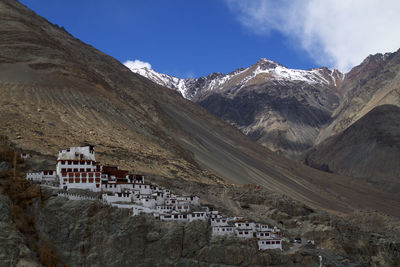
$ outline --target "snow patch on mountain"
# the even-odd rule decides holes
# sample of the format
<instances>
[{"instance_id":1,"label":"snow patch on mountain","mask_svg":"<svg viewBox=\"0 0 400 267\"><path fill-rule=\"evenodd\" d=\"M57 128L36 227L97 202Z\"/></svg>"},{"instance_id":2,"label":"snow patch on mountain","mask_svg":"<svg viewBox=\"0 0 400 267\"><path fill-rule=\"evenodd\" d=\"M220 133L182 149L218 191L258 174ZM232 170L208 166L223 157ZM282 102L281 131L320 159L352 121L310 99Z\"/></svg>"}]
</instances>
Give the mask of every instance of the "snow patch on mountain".
<instances>
[{"instance_id":1,"label":"snow patch on mountain","mask_svg":"<svg viewBox=\"0 0 400 267\"><path fill-rule=\"evenodd\" d=\"M184 98L189 99L195 98L197 94L207 92L219 90L223 88L228 84L237 90L243 88L247 83L261 75L268 75L264 79L271 81L284 82L289 82L298 81L310 84L332 85L336 87L338 80L344 80L344 75L336 70L331 70L324 68L307 70L291 69L285 67L276 62L263 58L254 65L245 69L239 69L228 74L214 73L206 77L197 78L189 78L183 79L165 74L159 73L145 65L137 67L125 64L130 70L147 78L163 86L179 91ZM230 81L235 78L235 83L230 83ZM240 75L240 79L236 78Z\"/></svg>"}]
</instances>

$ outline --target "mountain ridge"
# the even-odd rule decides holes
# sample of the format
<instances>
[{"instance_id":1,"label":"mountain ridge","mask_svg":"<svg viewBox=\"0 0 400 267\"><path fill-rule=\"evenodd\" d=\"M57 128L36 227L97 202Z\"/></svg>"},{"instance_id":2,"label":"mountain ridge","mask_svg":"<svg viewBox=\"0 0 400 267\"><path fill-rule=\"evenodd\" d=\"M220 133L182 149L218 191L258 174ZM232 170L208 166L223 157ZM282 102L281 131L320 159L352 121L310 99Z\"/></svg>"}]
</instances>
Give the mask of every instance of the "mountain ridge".
<instances>
[{"instance_id":1,"label":"mountain ridge","mask_svg":"<svg viewBox=\"0 0 400 267\"><path fill-rule=\"evenodd\" d=\"M298 81L304 81L310 83L323 83L337 87L343 80L345 75L336 69L329 69L325 67L313 68L307 70L293 69L288 68L277 62L263 57L251 66L246 68L239 68L228 73L214 72L208 75L197 78L181 78L158 72L151 68L145 66L139 67L127 66L133 72L141 75L161 85L179 91L184 98L191 100L195 100L199 98L197 95L202 90L210 91L215 90L221 90L226 82L238 75L248 70L252 70L252 72L246 76L240 86L244 87L246 83L253 79L258 75L263 73L270 74L268 78L277 81L283 80ZM201 81L209 81L205 84Z\"/></svg>"},{"instance_id":2,"label":"mountain ridge","mask_svg":"<svg viewBox=\"0 0 400 267\"><path fill-rule=\"evenodd\" d=\"M337 70L331 70L325 67L317 69L303 70L289 69L274 61L263 58L250 67L237 69L227 74L213 73L205 77L182 79L158 73L151 69L145 68L138 69L130 68L134 72L140 74L159 84L180 92L183 97L199 104L215 115L223 119L266 147L291 158L295 158L309 148L313 146L321 128L330 121L331 115L340 103L342 95L339 89L345 76Z\"/></svg>"}]
</instances>

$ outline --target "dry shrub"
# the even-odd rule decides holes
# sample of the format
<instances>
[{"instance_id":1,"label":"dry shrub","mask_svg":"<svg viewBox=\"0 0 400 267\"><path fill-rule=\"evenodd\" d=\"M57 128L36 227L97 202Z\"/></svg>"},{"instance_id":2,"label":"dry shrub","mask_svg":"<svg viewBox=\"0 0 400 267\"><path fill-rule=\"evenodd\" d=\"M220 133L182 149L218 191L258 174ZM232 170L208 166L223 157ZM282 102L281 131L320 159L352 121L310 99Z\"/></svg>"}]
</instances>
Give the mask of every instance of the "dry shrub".
<instances>
[{"instance_id":1,"label":"dry shrub","mask_svg":"<svg viewBox=\"0 0 400 267\"><path fill-rule=\"evenodd\" d=\"M11 209L11 214L14 222L22 234L26 237L28 245L32 250L36 252L43 266L61 266L59 259L53 247L49 241L41 241L35 226L35 215L29 215L29 209L35 201L41 201L43 197L40 187L22 178L11 178L14 176L10 173L3 175L0 184L2 189L2 193L7 196L12 201L13 205ZM2 140L0 135L0 161L3 160L12 161L15 153L11 148L1 144Z\"/></svg>"},{"instance_id":2,"label":"dry shrub","mask_svg":"<svg viewBox=\"0 0 400 267\"><path fill-rule=\"evenodd\" d=\"M38 250L40 261L45 267L56 267L60 266L59 261L59 259L52 245L49 241L45 240L46 241L42 241L42 243L39 249Z\"/></svg>"}]
</instances>

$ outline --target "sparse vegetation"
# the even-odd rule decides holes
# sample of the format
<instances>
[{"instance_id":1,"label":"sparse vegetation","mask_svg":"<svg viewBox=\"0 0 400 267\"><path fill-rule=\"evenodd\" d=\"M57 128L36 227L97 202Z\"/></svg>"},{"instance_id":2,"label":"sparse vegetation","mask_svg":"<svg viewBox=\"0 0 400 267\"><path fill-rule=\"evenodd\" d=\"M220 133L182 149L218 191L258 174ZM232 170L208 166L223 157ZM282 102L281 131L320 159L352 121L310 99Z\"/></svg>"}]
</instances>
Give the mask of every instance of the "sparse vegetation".
<instances>
[{"instance_id":1,"label":"sparse vegetation","mask_svg":"<svg viewBox=\"0 0 400 267\"><path fill-rule=\"evenodd\" d=\"M43 266L50 267L60 266L59 260L54 248L50 242L46 240L41 240L39 235L35 226L35 210L32 208L35 202L41 202L43 196L39 186L28 181L21 177L23 174L18 168L16 174L17 173L18 177L14 178L12 173L6 173L1 176L0 185L1 193L7 196L12 201L11 216L13 221L18 229L25 237L29 248L36 252L40 261ZM12 162L16 152L11 146L8 139L0 136L0 161ZM19 163L24 162L20 159Z\"/></svg>"}]
</instances>

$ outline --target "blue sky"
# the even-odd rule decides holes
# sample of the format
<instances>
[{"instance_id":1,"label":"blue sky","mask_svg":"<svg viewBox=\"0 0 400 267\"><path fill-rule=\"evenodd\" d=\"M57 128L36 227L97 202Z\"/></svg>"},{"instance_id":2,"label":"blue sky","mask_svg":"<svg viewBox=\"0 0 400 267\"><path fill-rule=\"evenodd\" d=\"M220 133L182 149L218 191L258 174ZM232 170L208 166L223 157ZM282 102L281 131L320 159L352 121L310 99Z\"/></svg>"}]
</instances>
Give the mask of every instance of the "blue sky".
<instances>
[{"instance_id":1,"label":"blue sky","mask_svg":"<svg viewBox=\"0 0 400 267\"><path fill-rule=\"evenodd\" d=\"M117 1L93 0L78 1L74 0L65 1L57 0L22 0L21 2L53 23L63 26L74 36L123 62L136 59L150 63L156 71L180 77L197 76L207 75L213 72L229 72L241 67L248 67L263 57L277 61L286 66L293 68L309 68L317 66L309 56L287 41L280 33L275 31L267 36L255 34L245 27L241 25L224 1L216 0L193 1L189 0L171 0L167 1L157 0L136 1L122 0Z\"/></svg>"},{"instance_id":2,"label":"blue sky","mask_svg":"<svg viewBox=\"0 0 400 267\"><path fill-rule=\"evenodd\" d=\"M248 67L263 57L276 61L290 68L306 69L322 66L335 67L345 71L358 64L370 53L394 51L400 47L400 35L393 35L392 29L400 25L400 17L397 13L400 1L394 0L386 0L385 6L379 1L352 0L350 4L348 0L300 0L296 1L284 0L167 0L83 0L21 0L22 3L50 21L63 27L76 37L123 62L137 59L151 64L156 71L180 77L199 77L215 72L227 73L241 67Z\"/></svg>"}]
</instances>

